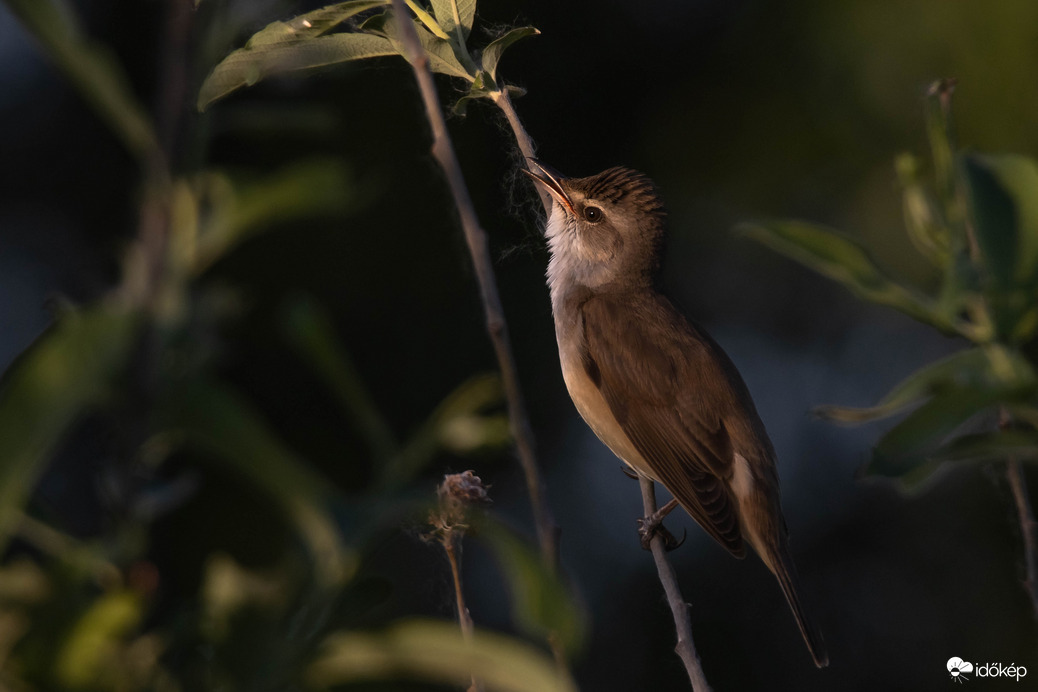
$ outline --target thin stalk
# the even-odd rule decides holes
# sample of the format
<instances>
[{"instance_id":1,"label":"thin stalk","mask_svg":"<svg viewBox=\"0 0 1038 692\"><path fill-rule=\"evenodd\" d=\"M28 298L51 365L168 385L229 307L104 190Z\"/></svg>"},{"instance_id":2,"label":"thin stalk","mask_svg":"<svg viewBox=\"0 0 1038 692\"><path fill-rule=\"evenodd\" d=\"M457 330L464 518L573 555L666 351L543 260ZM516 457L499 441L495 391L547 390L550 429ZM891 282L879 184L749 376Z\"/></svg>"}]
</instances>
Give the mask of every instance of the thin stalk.
<instances>
[{"instance_id":1,"label":"thin stalk","mask_svg":"<svg viewBox=\"0 0 1038 692\"><path fill-rule=\"evenodd\" d=\"M684 663L692 688L696 692L710 692L711 689L706 679L693 641L688 603L684 601L679 588L675 571L668 560L663 537L658 533L651 538L650 546L674 621L677 637L675 652ZM657 506L654 482L646 478L639 478L645 514L647 518L657 511Z\"/></svg>"},{"instance_id":2,"label":"thin stalk","mask_svg":"<svg viewBox=\"0 0 1038 692\"><path fill-rule=\"evenodd\" d=\"M1016 506L1023 544L1024 553L1025 577L1024 586L1027 593L1030 598L1035 617L1038 618L1038 551L1036 551L1036 538L1038 538L1038 528L1027 493L1026 482L1022 464L1019 459L1011 458L1007 462L1006 474L1010 485Z\"/></svg>"},{"instance_id":3,"label":"thin stalk","mask_svg":"<svg viewBox=\"0 0 1038 692\"><path fill-rule=\"evenodd\" d=\"M522 124L514 108L506 88L495 92L491 96L494 102L504 114L512 130L517 143L523 156L528 159L536 157L536 146ZM535 186L545 212L546 217L550 217L552 206L552 199L549 193L540 186Z\"/></svg>"},{"instance_id":4,"label":"thin stalk","mask_svg":"<svg viewBox=\"0 0 1038 692\"><path fill-rule=\"evenodd\" d=\"M433 137L432 152L443 170L451 191L474 266L484 308L488 332L494 348L504 385L512 431L530 495L540 550L545 563L554 570L558 562L557 528L546 501L544 487L537 464L532 430L519 383L515 360L511 348L507 324L497 287L486 235L479 222L450 137L428 62L412 23L405 12L403 0L393 0L394 13L405 20L399 22L405 56L412 65L422 96ZM560 660L561 652L555 649L556 660Z\"/></svg>"},{"instance_id":5,"label":"thin stalk","mask_svg":"<svg viewBox=\"0 0 1038 692\"><path fill-rule=\"evenodd\" d=\"M466 641L471 642L473 637L474 624L465 602L460 570L461 548L460 536L452 534L443 540L443 545L450 564L454 585L459 621L463 637ZM471 692L483 692L484 688L481 680L473 674Z\"/></svg>"}]
</instances>

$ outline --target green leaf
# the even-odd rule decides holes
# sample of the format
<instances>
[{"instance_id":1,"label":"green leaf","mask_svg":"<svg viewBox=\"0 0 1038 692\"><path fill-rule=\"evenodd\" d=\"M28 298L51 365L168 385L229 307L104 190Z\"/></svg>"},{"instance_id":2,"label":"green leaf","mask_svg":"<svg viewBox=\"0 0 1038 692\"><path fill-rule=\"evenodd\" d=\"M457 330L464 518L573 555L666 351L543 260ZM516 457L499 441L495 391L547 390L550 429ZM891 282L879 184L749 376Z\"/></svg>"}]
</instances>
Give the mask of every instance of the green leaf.
<instances>
[{"instance_id":1,"label":"green leaf","mask_svg":"<svg viewBox=\"0 0 1038 692\"><path fill-rule=\"evenodd\" d=\"M1029 461L1038 460L1038 431L1033 430L1012 429L1008 430L960 436L931 455L934 460L957 462L972 462L1005 460L1011 458Z\"/></svg>"},{"instance_id":2,"label":"green leaf","mask_svg":"<svg viewBox=\"0 0 1038 692\"><path fill-rule=\"evenodd\" d=\"M247 239L280 223L298 218L340 214L347 210L354 200L353 182L341 162L331 159L311 159L291 164L259 180L232 179L224 175L213 173L202 176L197 183L210 211L198 238L193 270L200 274L221 257Z\"/></svg>"},{"instance_id":3,"label":"green leaf","mask_svg":"<svg viewBox=\"0 0 1038 692\"><path fill-rule=\"evenodd\" d=\"M309 299L298 299L289 306L284 321L286 332L294 345L337 396L348 418L365 437L376 459L378 468L384 468L398 452L398 447L390 426L377 408L364 383L363 378L336 336L334 328L328 315Z\"/></svg>"},{"instance_id":4,"label":"green leaf","mask_svg":"<svg viewBox=\"0 0 1038 692\"><path fill-rule=\"evenodd\" d=\"M454 33L460 25L464 39L468 37L472 28L477 4L476 0L431 0L433 11L440 26L449 34Z\"/></svg>"},{"instance_id":5,"label":"green leaf","mask_svg":"<svg viewBox=\"0 0 1038 692\"><path fill-rule=\"evenodd\" d=\"M504 51L511 45L525 37L539 35L540 31L531 26L513 29L491 42L483 51L481 57L481 67L496 81L496 71L498 63Z\"/></svg>"},{"instance_id":6,"label":"green leaf","mask_svg":"<svg viewBox=\"0 0 1038 692\"><path fill-rule=\"evenodd\" d=\"M903 210L908 237L922 255L937 267L943 268L947 266L951 256L949 232L944 223L936 203L920 180L919 163L915 157L909 154L903 154L897 158L895 166L903 194Z\"/></svg>"},{"instance_id":7,"label":"green leaf","mask_svg":"<svg viewBox=\"0 0 1038 692\"><path fill-rule=\"evenodd\" d=\"M129 361L139 322L134 315L108 306L100 306L81 313L68 312L11 366L0 383L0 552L1 554L29 496L49 457L70 425L87 410L104 402L110 393L112 383Z\"/></svg>"},{"instance_id":8,"label":"green leaf","mask_svg":"<svg viewBox=\"0 0 1038 692\"><path fill-rule=\"evenodd\" d=\"M450 35L445 32L433 17L426 12L415 0L405 0L406 4L414 13L417 19L431 32L440 39L446 40L450 40Z\"/></svg>"},{"instance_id":9,"label":"green leaf","mask_svg":"<svg viewBox=\"0 0 1038 692\"><path fill-rule=\"evenodd\" d=\"M7 4L39 40L50 57L94 110L123 142L130 152L142 160L155 155L160 149L152 124L144 109L133 94L125 74L109 50L84 35L69 5L63 0L8 0Z\"/></svg>"},{"instance_id":10,"label":"green leaf","mask_svg":"<svg viewBox=\"0 0 1038 692\"><path fill-rule=\"evenodd\" d=\"M891 280L878 268L868 253L860 244L836 231L801 222L787 221L743 225L739 227L750 236L779 252L840 283L856 295L871 302L895 308L918 320L932 325L946 332L959 332L959 326L944 316L928 298Z\"/></svg>"},{"instance_id":11,"label":"green leaf","mask_svg":"<svg viewBox=\"0 0 1038 692\"><path fill-rule=\"evenodd\" d=\"M418 22L414 22L415 29L423 49L429 60L429 68L435 72L466 79L470 82L474 81L475 77L460 61L451 42L439 38L434 35ZM396 51L401 55L406 55L399 35L395 17L390 17L383 26Z\"/></svg>"},{"instance_id":12,"label":"green leaf","mask_svg":"<svg viewBox=\"0 0 1038 692\"><path fill-rule=\"evenodd\" d=\"M346 20L364 11L389 4L389 0L355 0L348 2L338 3L305 13L285 22L277 21L270 24L252 36L245 47L254 49L271 45L292 44L316 38L325 34L342 24Z\"/></svg>"},{"instance_id":13,"label":"green leaf","mask_svg":"<svg viewBox=\"0 0 1038 692\"><path fill-rule=\"evenodd\" d=\"M501 446L511 441L511 432L506 418L500 415L486 414L486 409L501 405L504 396L501 382L497 373L474 376L460 385L442 401L418 430L406 442L403 448L382 470L382 483L389 488L411 479L433 460L436 453L445 448L460 454L469 453L485 447Z\"/></svg>"},{"instance_id":14,"label":"green leaf","mask_svg":"<svg viewBox=\"0 0 1038 692\"><path fill-rule=\"evenodd\" d=\"M466 641L456 624L443 622L411 620L396 625L380 633L337 633L327 639L319 656L306 672L307 683L321 688L368 680L413 679L467 687L472 676L482 679L487 689L504 692L576 692L576 685L547 655L521 640L476 629L470 642Z\"/></svg>"},{"instance_id":15,"label":"green leaf","mask_svg":"<svg viewBox=\"0 0 1038 692\"><path fill-rule=\"evenodd\" d=\"M914 411L885 435L876 446L871 463L865 468L869 475L904 476L931 460L931 454L961 425L977 414L997 404L1016 398L1019 393L1014 389L973 389L952 387L935 396Z\"/></svg>"},{"instance_id":16,"label":"green leaf","mask_svg":"<svg viewBox=\"0 0 1038 692\"><path fill-rule=\"evenodd\" d=\"M1032 159L1017 155L988 156L968 155L963 157L966 174L970 189L970 198L978 241L988 267L1000 284L1033 283L1038 276L1038 166Z\"/></svg>"},{"instance_id":17,"label":"green leaf","mask_svg":"<svg viewBox=\"0 0 1038 692\"><path fill-rule=\"evenodd\" d=\"M539 552L503 525L487 518L480 522L474 535L491 548L501 566L501 571L507 579L512 600L512 610L515 621L525 632L547 639L551 635L556 636L566 652L572 652L579 649L583 641L585 630L585 615L571 591L557 573L552 572L543 561Z\"/></svg>"},{"instance_id":18,"label":"green leaf","mask_svg":"<svg viewBox=\"0 0 1038 692\"><path fill-rule=\"evenodd\" d=\"M187 440L209 451L248 481L252 482L276 501L295 526L311 553L318 581L324 588L335 589L355 570L355 558L343 545L339 531L329 508L334 488L281 441L242 398L232 391L216 383L197 381L185 385L173 398L166 413L172 426L186 436Z\"/></svg>"},{"instance_id":19,"label":"green leaf","mask_svg":"<svg viewBox=\"0 0 1038 692\"><path fill-rule=\"evenodd\" d=\"M111 667L116 648L142 620L144 613L144 604L139 594L129 590L124 590L106 594L97 599L76 622L57 655L55 675L65 689L96 689L105 674Z\"/></svg>"},{"instance_id":20,"label":"green leaf","mask_svg":"<svg viewBox=\"0 0 1038 692\"><path fill-rule=\"evenodd\" d=\"M823 406L815 410L821 417L844 423L860 423L889 416L944 389L953 388L977 390L995 388L1000 389L1033 387L1035 383L1035 373L1028 361L1018 353L1000 346L990 346L965 350L935 362L916 371L900 383L875 406L867 408L855 408L835 406Z\"/></svg>"},{"instance_id":21,"label":"green leaf","mask_svg":"<svg viewBox=\"0 0 1038 692\"><path fill-rule=\"evenodd\" d=\"M244 86L251 86L270 76L361 59L399 54L390 41L383 37L364 33L343 33L313 37L283 32L277 36L271 35L256 43L235 51L216 66L206 79L200 91L197 104L201 112L215 101Z\"/></svg>"}]
</instances>

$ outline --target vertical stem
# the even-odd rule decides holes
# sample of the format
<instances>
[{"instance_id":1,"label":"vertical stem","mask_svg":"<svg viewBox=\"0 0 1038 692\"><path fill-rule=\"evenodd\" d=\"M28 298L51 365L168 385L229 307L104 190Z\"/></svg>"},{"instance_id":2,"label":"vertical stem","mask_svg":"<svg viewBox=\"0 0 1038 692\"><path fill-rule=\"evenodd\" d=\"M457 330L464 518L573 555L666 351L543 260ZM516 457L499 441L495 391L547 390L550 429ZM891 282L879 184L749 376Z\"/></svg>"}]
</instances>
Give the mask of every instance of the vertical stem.
<instances>
[{"instance_id":1,"label":"vertical stem","mask_svg":"<svg viewBox=\"0 0 1038 692\"><path fill-rule=\"evenodd\" d=\"M682 597L675 572L667 557L663 537L657 534L651 538L650 546L675 624L677 639L675 651L684 664L693 690L697 692L710 692L711 689L706 679L693 641L688 606ZM645 477L639 477L645 515L647 518L657 511L654 482Z\"/></svg>"},{"instance_id":2,"label":"vertical stem","mask_svg":"<svg viewBox=\"0 0 1038 692\"><path fill-rule=\"evenodd\" d=\"M533 436L519 382L507 326L497 286L485 232L480 225L450 138L428 62L402 0L393 0L394 13L399 17L405 56L412 65L419 86L434 139L432 152L443 170L451 190L474 266L485 311L488 332L492 342L503 379L512 431L530 495L535 524L543 560L553 571L558 563L557 529L547 504L543 484L536 461ZM557 661L562 653L554 647Z\"/></svg>"},{"instance_id":3,"label":"vertical stem","mask_svg":"<svg viewBox=\"0 0 1038 692\"><path fill-rule=\"evenodd\" d=\"M1015 502L1021 529L1024 553L1025 577L1024 586L1031 600L1033 610L1036 618L1038 618L1038 553L1036 553L1036 536L1038 528L1027 493L1026 483L1022 464L1018 459L1010 458L1007 463L1007 468L1006 472Z\"/></svg>"},{"instance_id":4,"label":"vertical stem","mask_svg":"<svg viewBox=\"0 0 1038 692\"><path fill-rule=\"evenodd\" d=\"M534 158L536 153L535 144L523 126L511 102L507 89L503 89L492 94L492 99L504 114L512 130L521 152L526 159ZM535 186L547 218L551 214L552 200L549 193L540 186Z\"/></svg>"},{"instance_id":5,"label":"vertical stem","mask_svg":"<svg viewBox=\"0 0 1038 692\"><path fill-rule=\"evenodd\" d=\"M460 535L449 533L442 542L450 564L454 584L459 621L463 637L467 641L471 642L473 636L474 624L465 602L460 571L461 545ZM471 692L483 692L483 683L473 674Z\"/></svg>"}]
</instances>

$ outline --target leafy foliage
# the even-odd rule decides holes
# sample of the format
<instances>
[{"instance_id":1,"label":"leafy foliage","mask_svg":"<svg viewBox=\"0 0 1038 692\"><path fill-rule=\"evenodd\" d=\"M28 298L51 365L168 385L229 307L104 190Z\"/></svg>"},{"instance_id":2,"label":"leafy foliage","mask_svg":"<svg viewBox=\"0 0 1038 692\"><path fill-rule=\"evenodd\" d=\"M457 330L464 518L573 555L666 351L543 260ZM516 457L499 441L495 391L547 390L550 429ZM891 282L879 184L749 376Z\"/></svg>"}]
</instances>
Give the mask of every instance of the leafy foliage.
<instances>
[{"instance_id":1,"label":"leafy foliage","mask_svg":"<svg viewBox=\"0 0 1038 692\"><path fill-rule=\"evenodd\" d=\"M951 134L950 100L953 83L946 81L931 86L927 109L933 176L932 182L922 179L920 161L908 154L898 157L896 169L902 185L906 232L920 253L941 272L940 291L932 296L888 277L858 243L837 232L802 223L783 221L750 225L749 235L840 283L863 299L895 308L945 333L968 338L975 346L911 374L874 407L863 409L829 406L818 409L824 417L854 424L892 415L912 405L918 406L879 441L867 472L896 477L911 488L930 477L943 461L978 460L1012 456L1031 459L1036 457L1034 424L1038 421L1038 348L1038 164L1020 155L992 156L956 151ZM978 434L965 429L984 415L1003 420L1000 432ZM1006 423L1006 413L1018 421L1016 426Z\"/></svg>"},{"instance_id":2,"label":"leafy foliage","mask_svg":"<svg viewBox=\"0 0 1038 692\"><path fill-rule=\"evenodd\" d=\"M403 55L395 24L385 0L351 0L300 15L286 22L274 22L253 36L244 47L233 52L213 69L201 88L197 105L203 110L243 86L251 86L268 77L283 73L390 55ZM476 0L431 0L431 13L416 0L408 0L407 4L415 14L413 21L431 70L467 81L470 89L458 102L457 113L464 113L464 103L473 99L493 98L505 90L514 95L521 95L521 89L498 83L497 68L504 51L520 39L540 33L533 27L515 28L490 42L481 53L470 51L466 44L473 28ZM361 21L339 33L329 33L354 16L361 16Z\"/></svg>"},{"instance_id":3,"label":"leafy foliage","mask_svg":"<svg viewBox=\"0 0 1038 692\"><path fill-rule=\"evenodd\" d=\"M408 678L450 683L478 673L493 689L533 692L573 690L573 683L544 652L514 637L482 632L466 641L455 624L406 620L372 630L367 616L388 590L360 575L371 535L427 504L414 500L416 478L443 452L458 456L499 449L511 441L498 377L478 374L458 385L413 433L399 439L379 411L320 305L306 297L294 301L272 321L341 405L343 424L365 439L368 456L353 462L376 470L362 497L349 497L266 419L259 406L222 375L213 361L221 329L234 315L234 289L207 281L210 270L257 234L316 216L342 217L354 208L356 183L340 163L306 158L260 176L207 168L183 171L171 165L179 152L160 151L155 130L109 52L86 37L63 0L10 3L68 77L143 165L142 227L128 250L120 283L96 304L63 312L0 380L0 614L0 658L5 680L19 689L174 690L326 687L356 680ZM197 97L200 108L272 75L397 53L396 28L383 0L352 0L270 24L213 69ZM200 476L226 478L233 487L261 498L256 515L248 518L288 537L269 541L274 564L250 567L214 548L187 578L198 586L187 603L163 604L157 587L169 577L150 555L157 520L196 500ZM39 480L80 426L114 427L123 441L117 454L102 463L121 491L121 520L94 541L65 536L57 519L40 519L32 497ZM516 623L535 636L556 628L573 648L578 646L584 618L566 584L542 566L523 539L499 527L483 536L509 570ZM481 70L465 46L475 19L476 0L446 0L425 8L412 2L419 33L433 69L474 83ZM522 30L489 46L492 74L505 47L532 31ZM189 537L206 550L204 530ZM261 670L244 662L262 660Z\"/></svg>"}]
</instances>

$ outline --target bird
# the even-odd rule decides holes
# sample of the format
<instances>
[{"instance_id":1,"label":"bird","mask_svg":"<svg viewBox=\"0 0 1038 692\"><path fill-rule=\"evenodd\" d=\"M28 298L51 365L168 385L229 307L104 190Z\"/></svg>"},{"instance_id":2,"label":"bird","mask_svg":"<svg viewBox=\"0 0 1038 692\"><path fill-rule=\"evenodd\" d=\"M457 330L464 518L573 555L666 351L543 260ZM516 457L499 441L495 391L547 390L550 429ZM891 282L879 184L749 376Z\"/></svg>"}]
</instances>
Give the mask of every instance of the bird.
<instances>
[{"instance_id":1,"label":"bird","mask_svg":"<svg viewBox=\"0 0 1038 692\"><path fill-rule=\"evenodd\" d=\"M703 328L684 316L660 290L660 266L668 219L660 192L649 177L626 167L615 167L588 177L568 178L540 160L530 158L524 173L551 195L552 203L545 231L550 257L546 273L563 377L576 409L599 439L636 474L662 484L675 498L655 514L657 522L679 503L707 533L734 556L742 559L749 543L777 579L815 664L820 668L829 665L825 643L799 595L799 581L781 508L775 451L747 387L731 359Z\"/></svg>"}]
</instances>

